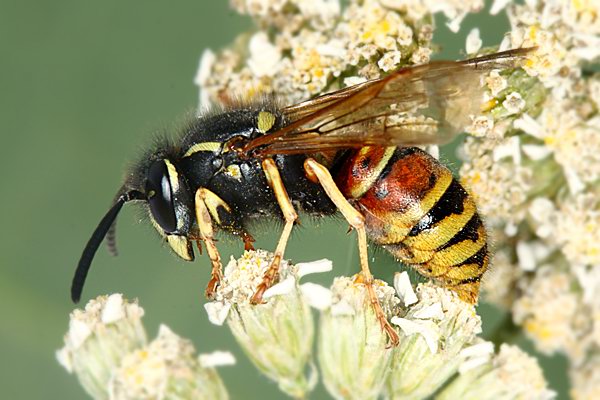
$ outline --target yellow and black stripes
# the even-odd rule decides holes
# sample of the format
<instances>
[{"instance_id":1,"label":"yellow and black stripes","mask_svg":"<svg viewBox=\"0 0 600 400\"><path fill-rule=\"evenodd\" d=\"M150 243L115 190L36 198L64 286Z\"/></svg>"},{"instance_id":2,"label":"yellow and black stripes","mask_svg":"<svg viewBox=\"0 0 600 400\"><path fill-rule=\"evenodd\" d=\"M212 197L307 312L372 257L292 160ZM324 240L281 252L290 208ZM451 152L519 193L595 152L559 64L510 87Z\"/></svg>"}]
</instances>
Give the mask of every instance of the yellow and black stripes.
<instances>
[{"instance_id":1,"label":"yellow and black stripes","mask_svg":"<svg viewBox=\"0 0 600 400\"><path fill-rule=\"evenodd\" d=\"M411 265L423 275L431 278L456 291L463 300L473 303L477 301L480 280L488 265L488 256L486 232L472 198L453 176L449 170L428 154L416 148L406 148L396 149L391 157L380 157L383 148L366 148L359 151L347 160L345 171L367 170L364 161L366 154L376 155L373 167L379 172L378 177L367 176L361 181L359 174L353 174L349 185L342 184L345 194L365 216L366 224L371 240L381 245L405 263ZM343 182L343 169L338 181Z\"/></svg>"}]
</instances>

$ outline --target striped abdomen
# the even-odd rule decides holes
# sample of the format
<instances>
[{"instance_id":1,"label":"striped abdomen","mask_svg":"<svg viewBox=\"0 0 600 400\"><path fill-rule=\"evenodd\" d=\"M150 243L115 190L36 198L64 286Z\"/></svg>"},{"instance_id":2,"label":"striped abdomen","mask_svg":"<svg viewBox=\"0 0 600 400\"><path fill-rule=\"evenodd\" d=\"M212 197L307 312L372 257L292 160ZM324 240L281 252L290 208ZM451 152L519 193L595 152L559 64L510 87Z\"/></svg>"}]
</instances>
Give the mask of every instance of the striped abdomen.
<instances>
[{"instance_id":1,"label":"striped abdomen","mask_svg":"<svg viewBox=\"0 0 600 400\"><path fill-rule=\"evenodd\" d=\"M477 301L481 277L487 269L488 255L486 233L473 200L448 169L427 153L417 148L365 147L357 151L345 161L335 179L344 194L365 217L368 235L372 241L382 246L402 261L414 267L420 273L457 292L463 300L473 303Z\"/></svg>"}]
</instances>

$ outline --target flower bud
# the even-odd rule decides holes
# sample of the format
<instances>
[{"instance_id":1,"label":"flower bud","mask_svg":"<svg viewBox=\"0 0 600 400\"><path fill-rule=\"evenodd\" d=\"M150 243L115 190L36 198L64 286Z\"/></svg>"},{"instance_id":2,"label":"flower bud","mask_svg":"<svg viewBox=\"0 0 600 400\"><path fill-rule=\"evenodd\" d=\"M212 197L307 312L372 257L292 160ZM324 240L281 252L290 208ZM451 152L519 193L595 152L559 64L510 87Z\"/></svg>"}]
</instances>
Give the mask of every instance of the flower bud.
<instances>
[{"instance_id":1,"label":"flower bud","mask_svg":"<svg viewBox=\"0 0 600 400\"><path fill-rule=\"evenodd\" d=\"M440 400L468 399L489 400L506 400L519 399L547 400L555 398L555 393L547 388L547 383L544 378L540 367L537 361L515 346L502 344L499 353L492 360L463 372L448 385L435 399Z\"/></svg>"},{"instance_id":2,"label":"flower bud","mask_svg":"<svg viewBox=\"0 0 600 400\"><path fill-rule=\"evenodd\" d=\"M387 378L386 389L388 398L415 399L425 398L431 395L449 379L457 371L462 360L459 356L461 350L472 343L481 331L481 318L476 314L474 306L463 301L453 292L430 283L417 286L417 302L409 307L401 317L392 317L391 322L401 328L401 342L392 355L390 373Z\"/></svg>"},{"instance_id":3,"label":"flower bud","mask_svg":"<svg viewBox=\"0 0 600 400\"><path fill-rule=\"evenodd\" d=\"M228 394L216 370L211 366L204 366L199 359L194 356L195 350L191 342L176 335L166 325L160 325L158 337L148 345L129 354L123 358L121 365L114 373L109 386L111 400L143 400L166 399L198 399L215 400L228 399Z\"/></svg>"},{"instance_id":4,"label":"flower bud","mask_svg":"<svg viewBox=\"0 0 600 400\"><path fill-rule=\"evenodd\" d=\"M304 274L303 269L331 270L331 262L324 261L295 266L282 259L280 268L279 281L264 293L264 304L252 305L250 301L274 255L262 250L245 252L239 260L232 259L226 267L214 301L205 305L210 321L219 325L226 321L234 336L253 364L264 374L278 383L280 390L293 397L303 397L312 390L317 380L316 370L311 361L314 332L313 320L309 306L298 284L298 278ZM306 376L307 365L310 366L310 375Z\"/></svg>"},{"instance_id":5,"label":"flower bud","mask_svg":"<svg viewBox=\"0 0 600 400\"><path fill-rule=\"evenodd\" d=\"M322 312L320 319L318 357L325 385L330 394L337 399L375 399L381 391L387 374L392 350L388 347L388 337L382 329L369 299L366 287L362 282L360 274L353 277L337 277L331 288L332 301L330 307ZM394 289L382 281L374 280L374 288L382 308L387 318L394 314L399 306L400 301L394 294Z\"/></svg>"},{"instance_id":6,"label":"flower bud","mask_svg":"<svg viewBox=\"0 0 600 400\"><path fill-rule=\"evenodd\" d=\"M88 302L84 310L76 309L70 314L69 330L64 338L65 346L56 353L59 361L68 372L75 372L83 388L93 397L97 399L103 399L108 398L108 384L114 369L119 365L126 354L144 346L147 341L145 331L140 320L145 311L135 303L124 300L121 294L113 294L109 296L101 296Z\"/></svg>"}]
</instances>

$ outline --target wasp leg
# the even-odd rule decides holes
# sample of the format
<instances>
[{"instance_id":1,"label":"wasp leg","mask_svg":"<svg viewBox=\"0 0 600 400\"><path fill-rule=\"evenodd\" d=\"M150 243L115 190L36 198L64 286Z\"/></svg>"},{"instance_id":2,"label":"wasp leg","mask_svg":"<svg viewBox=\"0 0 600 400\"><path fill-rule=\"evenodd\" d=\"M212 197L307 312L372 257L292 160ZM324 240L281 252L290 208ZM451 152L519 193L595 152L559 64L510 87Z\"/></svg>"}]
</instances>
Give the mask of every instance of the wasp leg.
<instances>
[{"instance_id":1,"label":"wasp leg","mask_svg":"<svg viewBox=\"0 0 600 400\"><path fill-rule=\"evenodd\" d=\"M276 165L272 159L265 159L262 163L262 167L270 186L274 193L284 217L285 223L282 233L275 252L274 258L264 275L262 281L258 286L251 300L251 304L258 304L262 302L262 297L264 293L272 284L279 271L280 264L295 221L297 220L298 216L294 209L283 183Z\"/></svg>"},{"instance_id":2,"label":"wasp leg","mask_svg":"<svg viewBox=\"0 0 600 400\"><path fill-rule=\"evenodd\" d=\"M255 242L255 240L249 233L244 230L244 231L241 232L242 239L244 243L244 250L248 251L253 250L254 250L253 242Z\"/></svg>"},{"instance_id":3,"label":"wasp leg","mask_svg":"<svg viewBox=\"0 0 600 400\"><path fill-rule=\"evenodd\" d=\"M196 191L195 198L195 207L196 217L200 233L201 240L203 240L206 246L207 253L211 261L212 266L211 275L211 279L208 284L205 292L207 299L213 299L217 288L222 278L222 267L221 258L214 242L214 237L211 217L209 211L206 201L207 197L211 192L204 188L200 188Z\"/></svg>"},{"instance_id":4,"label":"wasp leg","mask_svg":"<svg viewBox=\"0 0 600 400\"><path fill-rule=\"evenodd\" d=\"M307 158L304 163L304 167L307 173L317 179L325 191L328 196L344 216L352 228L357 231L359 252L362 275L371 305L378 319L382 329L387 335L392 346L397 346L399 343L399 337L396 331L388 322L379 302L373 287L373 277L369 269L368 260L367 240L364 216L350 204L337 187L327 168L317 162L311 158Z\"/></svg>"}]
</instances>

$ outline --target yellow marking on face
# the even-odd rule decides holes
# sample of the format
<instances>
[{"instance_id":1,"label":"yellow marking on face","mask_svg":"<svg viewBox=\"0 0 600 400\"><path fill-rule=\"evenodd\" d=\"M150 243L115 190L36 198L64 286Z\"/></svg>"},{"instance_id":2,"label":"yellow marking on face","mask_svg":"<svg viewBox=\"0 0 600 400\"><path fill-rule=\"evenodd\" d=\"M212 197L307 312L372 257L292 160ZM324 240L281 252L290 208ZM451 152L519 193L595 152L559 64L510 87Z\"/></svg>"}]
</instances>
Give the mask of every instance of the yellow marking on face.
<instances>
[{"instance_id":1,"label":"yellow marking on face","mask_svg":"<svg viewBox=\"0 0 600 400\"><path fill-rule=\"evenodd\" d=\"M387 147L379 162L371 168L369 174L362 179L358 181L356 185L350 189L351 198L358 199L368 191L376 181L383 170L394 153L396 147L392 146L393 147ZM359 152L358 157L362 156L362 154L372 151L372 147L363 147Z\"/></svg>"},{"instance_id":2,"label":"yellow marking on face","mask_svg":"<svg viewBox=\"0 0 600 400\"><path fill-rule=\"evenodd\" d=\"M204 202L213 220L217 221L217 224L221 224L220 218L218 212L218 208L222 207L229 213L232 211L229 205L217 195L208 189L202 188L203 194Z\"/></svg>"},{"instance_id":3,"label":"yellow marking on face","mask_svg":"<svg viewBox=\"0 0 600 400\"><path fill-rule=\"evenodd\" d=\"M192 145L186 152L182 157L187 157L199 152L205 151L210 152L214 152L216 153L220 151L222 147L222 142L202 142Z\"/></svg>"},{"instance_id":4,"label":"yellow marking on face","mask_svg":"<svg viewBox=\"0 0 600 400\"><path fill-rule=\"evenodd\" d=\"M167 235L167 240L170 246L177 255L183 259L189 261L193 261L194 257L191 245L187 238L183 236L175 235Z\"/></svg>"},{"instance_id":5,"label":"yellow marking on face","mask_svg":"<svg viewBox=\"0 0 600 400\"><path fill-rule=\"evenodd\" d=\"M415 236L407 237L404 242L407 246L416 248L420 250L434 250L445 244L451 239L466 225L476 212L476 208L472 199L467 197L463 204L464 208L462 214L452 214L440 221L432 227L422 232Z\"/></svg>"},{"instance_id":6,"label":"yellow marking on face","mask_svg":"<svg viewBox=\"0 0 600 400\"><path fill-rule=\"evenodd\" d=\"M241 180L242 176L240 168L237 164L232 164L228 166L227 166L225 170L225 174L230 177L231 177L237 180Z\"/></svg>"},{"instance_id":7,"label":"yellow marking on face","mask_svg":"<svg viewBox=\"0 0 600 400\"><path fill-rule=\"evenodd\" d=\"M258 129L261 133L265 133L269 131L273 126L275 123L276 119L275 115L269 112L265 111L262 111L258 113L257 124Z\"/></svg>"},{"instance_id":8,"label":"yellow marking on face","mask_svg":"<svg viewBox=\"0 0 600 400\"><path fill-rule=\"evenodd\" d=\"M170 161L166 159L162 160L164 161L167 167L169 178L169 180L173 194L179 190L179 184L178 173L176 169Z\"/></svg>"}]
</instances>

